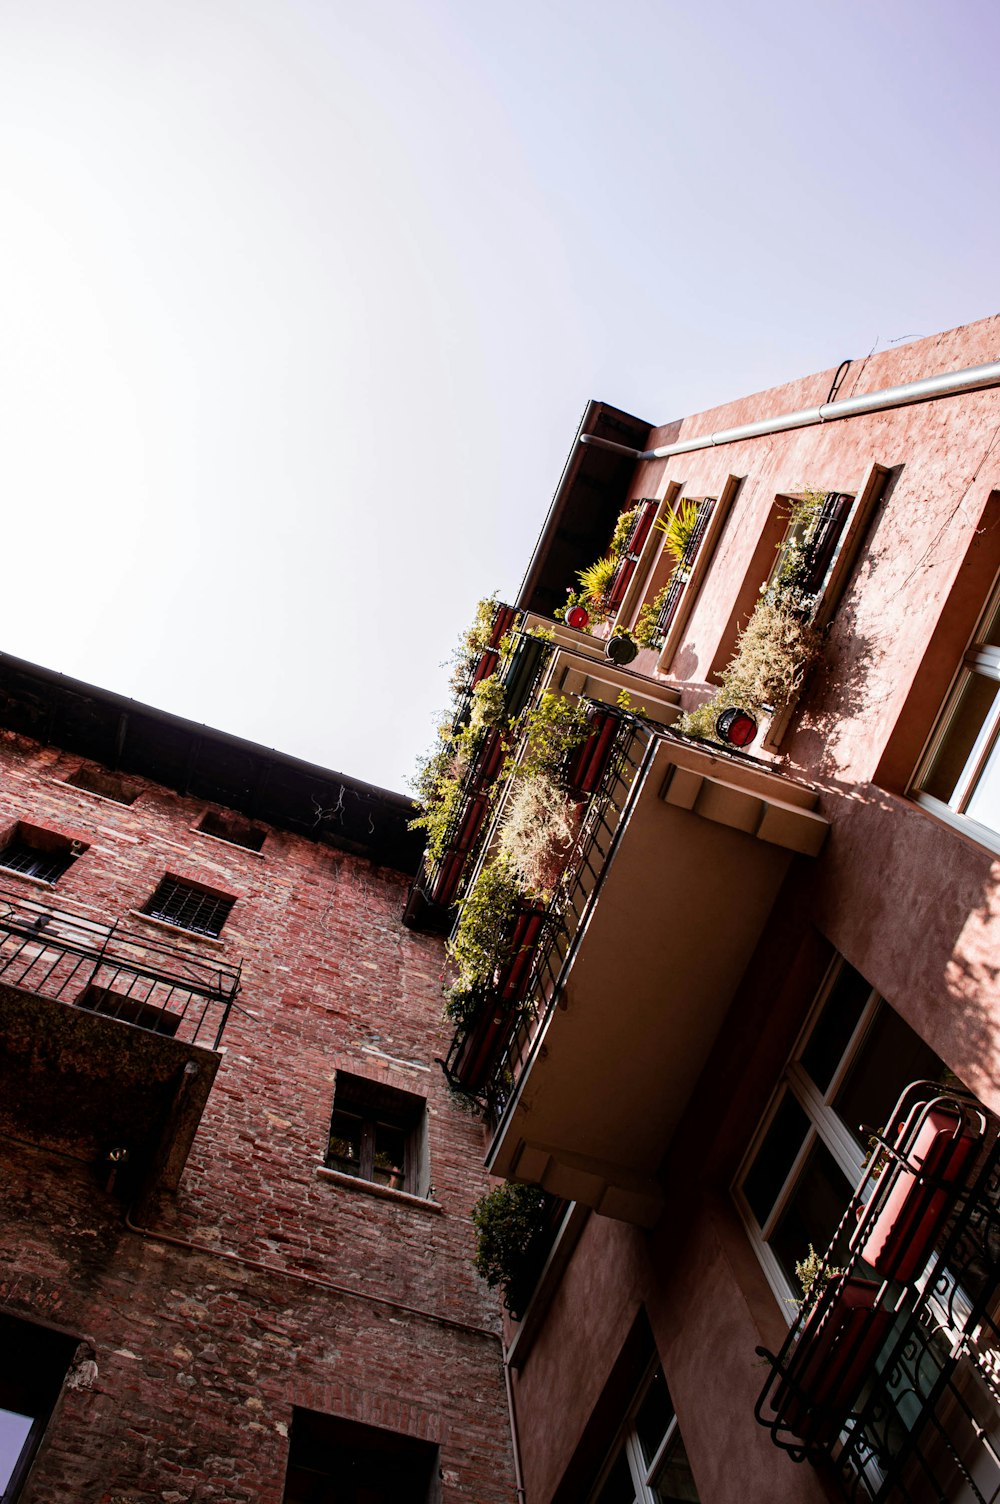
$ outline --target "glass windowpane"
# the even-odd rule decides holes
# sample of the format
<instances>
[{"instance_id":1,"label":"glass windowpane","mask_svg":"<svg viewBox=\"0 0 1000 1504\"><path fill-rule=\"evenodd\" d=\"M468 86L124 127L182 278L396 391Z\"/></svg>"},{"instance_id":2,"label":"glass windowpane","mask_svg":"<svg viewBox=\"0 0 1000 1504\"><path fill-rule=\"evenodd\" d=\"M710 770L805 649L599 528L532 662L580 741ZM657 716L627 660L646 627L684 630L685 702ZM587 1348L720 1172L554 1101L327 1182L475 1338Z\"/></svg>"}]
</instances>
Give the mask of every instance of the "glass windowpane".
<instances>
[{"instance_id":1,"label":"glass windowpane","mask_svg":"<svg viewBox=\"0 0 1000 1504\"><path fill-rule=\"evenodd\" d=\"M950 806L956 800L960 785L984 727L992 719L995 709L1000 709L1000 684L979 674L968 673L960 689L943 739L921 784L922 790Z\"/></svg>"},{"instance_id":2,"label":"glass windowpane","mask_svg":"<svg viewBox=\"0 0 1000 1504\"><path fill-rule=\"evenodd\" d=\"M798 1290L799 1284L795 1274L795 1265L806 1257L811 1245L819 1255L825 1252L833 1237L851 1195L852 1187L825 1145L818 1139L810 1151L793 1191L769 1240L772 1249L793 1289ZM838 1249L834 1261L841 1257ZM846 1253L847 1231L844 1236Z\"/></svg>"},{"instance_id":3,"label":"glass windowpane","mask_svg":"<svg viewBox=\"0 0 1000 1504\"><path fill-rule=\"evenodd\" d=\"M329 1167L344 1173L356 1175L360 1173L361 1147L363 1128L362 1120L354 1115L341 1111L335 1111L332 1119L327 1162Z\"/></svg>"},{"instance_id":4,"label":"glass windowpane","mask_svg":"<svg viewBox=\"0 0 1000 1504\"><path fill-rule=\"evenodd\" d=\"M654 1497L658 1504L696 1504L699 1498L682 1438L677 1431L669 1446L664 1459L652 1484Z\"/></svg>"},{"instance_id":5,"label":"glass windowpane","mask_svg":"<svg viewBox=\"0 0 1000 1504\"><path fill-rule=\"evenodd\" d=\"M941 1060L886 1003L882 1003L845 1080L834 1100L835 1109L849 1131L862 1148L867 1148L867 1135L861 1131L861 1124L878 1132L885 1124L904 1087L916 1080L940 1078L943 1067Z\"/></svg>"},{"instance_id":6,"label":"glass windowpane","mask_svg":"<svg viewBox=\"0 0 1000 1504\"><path fill-rule=\"evenodd\" d=\"M652 1462L674 1417L674 1411L662 1370L657 1368L637 1413L635 1426L643 1458L647 1468Z\"/></svg>"},{"instance_id":7,"label":"glass windowpane","mask_svg":"<svg viewBox=\"0 0 1000 1504\"><path fill-rule=\"evenodd\" d=\"M852 966L845 964L839 972L820 1016L801 1055L802 1064L820 1091L825 1092L841 1063L842 1058L872 992L870 985Z\"/></svg>"},{"instance_id":8,"label":"glass windowpane","mask_svg":"<svg viewBox=\"0 0 1000 1504\"><path fill-rule=\"evenodd\" d=\"M406 1162L406 1134L394 1126L382 1123L376 1123L374 1128L375 1136L375 1145L372 1178L378 1183L400 1189L404 1189Z\"/></svg>"},{"instance_id":9,"label":"glass windowpane","mask_svg":"<svg viewBox=\"0 0 1000 1504\"><path fill-rule=\"evenodd\" d=\"M15 1466L20 1457L33 1423L32 1418L23 1414L0 1408L0 1499L6 1490Z\"/></svg>"},{"instance_id":10,"label":"glass windowpane","mask_svg":"<svg viewBox=\"0 0 1000 1504\"><path fill-rule=\"evenodd\" d=\"M762 1228L765 1224L804 1140L810 1125L805 1113L794 1097L786 1091L780 1106L749 1171L743 1182L743 1190L751 1210Z\"/></svg>"}]
</instances>

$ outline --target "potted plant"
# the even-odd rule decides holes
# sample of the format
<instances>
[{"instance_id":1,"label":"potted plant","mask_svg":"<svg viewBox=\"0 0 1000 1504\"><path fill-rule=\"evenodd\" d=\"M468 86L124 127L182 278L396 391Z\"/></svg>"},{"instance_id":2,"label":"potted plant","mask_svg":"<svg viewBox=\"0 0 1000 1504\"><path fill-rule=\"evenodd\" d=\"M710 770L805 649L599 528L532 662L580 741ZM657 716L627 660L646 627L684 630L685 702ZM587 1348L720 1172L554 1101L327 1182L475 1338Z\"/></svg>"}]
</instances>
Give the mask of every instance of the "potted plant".
<instances>
[{"instance_id":1,"label":"potted plant","mask_svg":"<svg viewBox=\"0 0 1000 1504\"><path fill-rule=\"evenodd\" d=\"M473 1262L474 1268L490 1288L499 1288L505 1306L530 1254L533 1243L545 1234L549 1199L541 1186L505 1183L494 1187L473 1206L472 1219L476 1231L477 1247Z\"/></svg>"}]
</instances>

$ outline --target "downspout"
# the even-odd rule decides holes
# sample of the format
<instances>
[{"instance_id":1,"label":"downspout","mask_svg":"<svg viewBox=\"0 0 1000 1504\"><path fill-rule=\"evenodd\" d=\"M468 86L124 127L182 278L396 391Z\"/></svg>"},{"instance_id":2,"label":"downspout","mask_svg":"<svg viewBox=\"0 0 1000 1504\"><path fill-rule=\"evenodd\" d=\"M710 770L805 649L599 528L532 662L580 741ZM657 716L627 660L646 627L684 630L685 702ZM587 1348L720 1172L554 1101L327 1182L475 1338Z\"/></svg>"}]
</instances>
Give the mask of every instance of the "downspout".
<instances>
[{"instance_id":1,"label":"downspout","mask_svg":"<svg viewBox=\"0 0 1000 1504\"><path fill-rule=\"evenodd\" d=\"M783 431L810 426L867 413L1000 385L1000 360L832 402L701 436L674 444L641 451L592 435L580 434L579 443L613 451L640 461L659 459Z\"/></svg>"},{"instance_id":2,"label":"downspout","mask_svg":"<svg viewBox=\"0 0 1000 1504\"><path fill-rule=\"evenodd\" d=\"M504 1343L503 1352L503 1365L514 1466L516 1496L519 1504L526 1504L526 1495L523 1483L520 1452L520 1447L508 1350Z\"/></svg>"}]
</instances>

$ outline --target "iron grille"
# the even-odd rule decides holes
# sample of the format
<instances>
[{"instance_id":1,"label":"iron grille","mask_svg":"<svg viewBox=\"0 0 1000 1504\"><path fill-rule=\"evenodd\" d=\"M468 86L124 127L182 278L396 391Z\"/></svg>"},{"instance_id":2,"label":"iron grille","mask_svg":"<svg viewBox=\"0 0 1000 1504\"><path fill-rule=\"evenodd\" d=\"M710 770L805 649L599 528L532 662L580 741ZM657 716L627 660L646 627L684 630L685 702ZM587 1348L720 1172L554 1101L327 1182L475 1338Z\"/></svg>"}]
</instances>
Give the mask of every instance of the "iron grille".
<instances>
[{"instance_id":1,"label":"iron grille","mask_svg":"<svg viewBox=\"0 0 1000 1504\"><path fill-rule=\"evenodd\" d=\"M827 578L855 498L847 493L829 493L825 496L823 504L805 548L804 571L801 587L804 596L815 596L820 594Z\"/></svg>"},{"instance_id":2,"label":"iron grille","mask_svg":"<svg viewBox=\"0 0 1000 1504\"><path fill-rule=\"evenodd\" d=\"M141 912L149 916L205 936L218 937L236 900L214 894L166 876L160 882L156 890Z\"/></svg>"},{"instance_id":3,"label":"iron grille","mask_svg":"<svg viewBox=\"0 0 1000 1504\"><path fill-rule=\"evenodd\" d=\"M808 1459L830 1472L851 1504L938 1504L957 1500L988 1504L1000 1498L1000 1329L996 1319L1000 1284L1000 1151L996 1124L967 1093L919 1081L906 1090L884 1134L873 1135L877 1147L810 1289L823 1293L805 1301L779 1354L757 1349L772 1367L754 1411L777 1445L797 1461Z\"/></svg>"},{"instance_id":4,"label":"iron grille","mask_svg":"<svg viewBox=\"0 0 1000 1504\"><path fill-rule=\"evenodd\" d=\"M108 925L79 914L28 901L17 892L0 890L0 983L111 1016L136 1027L217 1048L240 987L240 967L212 962L124 924Z\"/></svg>"},{"instance_id":5,"label":"iron grille","mask_svg":"<svg viewBox=\"0 0 1000 1504\"><path fill-rule=\"evenodd\" d=\"M485 1091L485 1107L494 1127L500 1121L558 999L588 917L599 896L603 878L631 808L641 788L659 737L645 722L627 712L615 711L621 722L605 771L587 806L577 844L562 885L551 902L517 1006L508 1013L510 1021L499 1044Z\"/></svg>"},{"instance_id":6,"label":"iron grille","mask_svg":"<svg viewBox=\"0 0 1000 1504\"><path fill-rule=\"evenodd\" d=\"M682 597L688 584L693 567L699 553L716 504L716 498L704 498L696 503L697 509L695 525L682 556L671 577L655 623L655 636L661 640L665 638L675 617Z\"/></svg>"},{"instance_id":7,"label":"iron grille","mask_svg":"<svg viewBox=\"0 0 1000 1504\"><path fill-rule=\"evenodd\" d=\"M23 841L15 840L7 845L0 853L0 865L13 871L54 884L75 860L75 855L68 847L54 851L44 851L33 848Z\"/></svg>"}]
</instances>

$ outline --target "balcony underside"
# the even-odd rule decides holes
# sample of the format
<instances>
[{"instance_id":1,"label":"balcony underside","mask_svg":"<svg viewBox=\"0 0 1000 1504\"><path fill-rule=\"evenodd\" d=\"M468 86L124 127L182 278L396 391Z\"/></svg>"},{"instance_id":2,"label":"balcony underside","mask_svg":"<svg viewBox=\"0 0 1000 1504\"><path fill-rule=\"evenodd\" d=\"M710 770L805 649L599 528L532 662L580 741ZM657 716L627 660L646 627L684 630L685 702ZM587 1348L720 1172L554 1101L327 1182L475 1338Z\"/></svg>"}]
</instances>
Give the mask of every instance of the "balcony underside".
<instances>
[{"instance_id":1,"label":"balcony underside","mask_svg":"<svg viewBox=\"0 0 1000 1504\"><path fill-rule=\"evenodd\" d=\"M128 1194L176 1188L221 1058L216 1052L17 987L0 985L0 1133L96 1166L101 1180Z\"/></svg>"},{"instance_id":2,"label":"balcony underside","mask_svg":"<svg viewBox=\"0 0 1000 1504\"><path fill-rule=\"evenodd\" d=\"M659 746L604 875L600 891L568 966L555 1006L549 1006L498 1127L487 1164L494 1174L530 1183L623 1220L651 1226L663 1210L657 1171L754 950L794 853L815 855L826 833L826 821L814 813L815 795L770 774L691 746L664 740Z\"/></svg>"}]
</instances>

